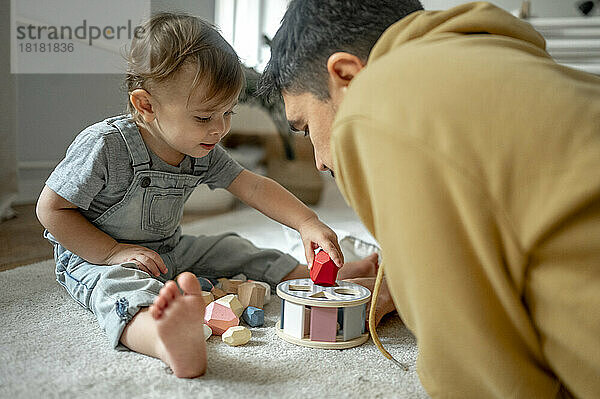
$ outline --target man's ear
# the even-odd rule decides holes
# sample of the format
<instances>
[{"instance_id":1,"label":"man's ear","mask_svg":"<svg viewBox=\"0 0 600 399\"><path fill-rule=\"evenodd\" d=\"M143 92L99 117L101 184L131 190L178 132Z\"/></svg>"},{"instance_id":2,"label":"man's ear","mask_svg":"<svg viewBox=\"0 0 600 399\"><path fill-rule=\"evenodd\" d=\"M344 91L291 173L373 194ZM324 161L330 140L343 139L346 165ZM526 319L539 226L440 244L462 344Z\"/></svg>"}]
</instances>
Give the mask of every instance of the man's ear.
<instances>
[{"instance_id":1,"label":"man's ear","mask_svg":"<svg viewBox=\"0 0 600 399\"><path fill-rule=\"evenodd\" d=\"M130 94L130 100L132 104L138 112L147 123L152 122L155 118L155 114L152 105L152 97L149 92L143 89L134 89Z\"/></svg>"},{"instance_id":2,"label":"man's ear","mask_svg":"<svg viewBox=\"0 0 600 399\"><path fill-rule=\"evenodd\" d=\"M337 52L329 56L327 63L327 68L329 75L330 91L335 91L339 90L344 91L351 81L362 69L365 65L360 58L350 53L344 52Z\"/></svg>"}]
</instances>

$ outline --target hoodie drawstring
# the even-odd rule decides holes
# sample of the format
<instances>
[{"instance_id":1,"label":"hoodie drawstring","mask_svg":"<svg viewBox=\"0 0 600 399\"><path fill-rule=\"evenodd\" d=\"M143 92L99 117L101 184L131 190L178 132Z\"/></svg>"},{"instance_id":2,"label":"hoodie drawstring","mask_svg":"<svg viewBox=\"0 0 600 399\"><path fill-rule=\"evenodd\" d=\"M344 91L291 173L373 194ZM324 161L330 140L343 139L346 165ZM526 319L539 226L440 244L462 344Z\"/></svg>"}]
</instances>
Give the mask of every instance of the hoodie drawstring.
<instances>
[{"instance_id":1,"label":"hoodie drawstring","mask_svg":"<svg viewBox=\"0 0 600 399\"><path fill-rule=\"evenodd\" d=\"M372 297L369 315L369 328L371 336L375 344L381 353L387 358L391 360L405 371L408 371L408 366L400 362L393 357L383 346L380 341L376 331L375 318L375 312L377 299L383 279L383 264L380 264L375 283L374 290Z\"/></svg>"}]
</instances>

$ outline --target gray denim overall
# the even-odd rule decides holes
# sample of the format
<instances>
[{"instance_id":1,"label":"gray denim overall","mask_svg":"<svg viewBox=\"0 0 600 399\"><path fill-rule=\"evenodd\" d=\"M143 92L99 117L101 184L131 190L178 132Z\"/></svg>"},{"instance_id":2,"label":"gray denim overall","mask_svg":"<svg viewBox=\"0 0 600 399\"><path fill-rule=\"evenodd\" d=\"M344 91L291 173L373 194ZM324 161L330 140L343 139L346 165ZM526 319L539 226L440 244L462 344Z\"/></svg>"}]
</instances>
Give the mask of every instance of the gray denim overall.
<instances>
[{"instance_id":1,"label":"gray denim overall","mask_svg":"<svg viewBox=\"0 0 600 399\"><path fill-rule=\"evenodd\" d=\"M131 119L121 116L106 120L118 129L125 141L134 169L134 177L123 198L91 222L119 242L136 244L152 249L160 254L168 269L167 273L155 278L143 271L121 265L100 265L92 264L67 250L48 232L43 233L54 244L57 280L79 304L93 312L101 326L106 332L113 347L127 349L118 342L126 325L141 308L152 304L164 282L185 271L193 272L196 276L209 278L228 277L243 273L251 279L270 283L273 287L299 264L294 258L277 250L259 249L247 240L231 233L214 236L189 236L181 234L180 222L185 202L208 169L207 158L194 158L193 175L152 170L150 158L137 126Z\"/></svg>"}]
</instances>

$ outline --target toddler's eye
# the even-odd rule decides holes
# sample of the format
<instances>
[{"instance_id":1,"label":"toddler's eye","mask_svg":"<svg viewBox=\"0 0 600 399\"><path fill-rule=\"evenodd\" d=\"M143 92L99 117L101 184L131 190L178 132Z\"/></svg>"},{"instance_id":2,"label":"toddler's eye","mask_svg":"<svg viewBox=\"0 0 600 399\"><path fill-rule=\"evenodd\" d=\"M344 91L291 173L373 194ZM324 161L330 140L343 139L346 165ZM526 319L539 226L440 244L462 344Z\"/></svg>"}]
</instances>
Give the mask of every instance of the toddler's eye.
<instances>
[{"instance_id":1,"label":"toddler's eye","mask_svg":"<svg viewBox=\"0 0 600 399\"><path fill-rule=\"evenodd\" d=\"M211 119L211 117L201 117L195 116L197 117L194 117L198 122L203 123L209 122Z\"/></svg>"},{"instance_id":2,"label":"toddler's eye","mask_svg":"<svg viewBox=\"0 0 600 399\"><path fill-rule=\"evenodd\" d=\"M236 114L236 112L232 111L228 111L224 113L224 116L231 116Z\"/></svg>"}]
</instances>

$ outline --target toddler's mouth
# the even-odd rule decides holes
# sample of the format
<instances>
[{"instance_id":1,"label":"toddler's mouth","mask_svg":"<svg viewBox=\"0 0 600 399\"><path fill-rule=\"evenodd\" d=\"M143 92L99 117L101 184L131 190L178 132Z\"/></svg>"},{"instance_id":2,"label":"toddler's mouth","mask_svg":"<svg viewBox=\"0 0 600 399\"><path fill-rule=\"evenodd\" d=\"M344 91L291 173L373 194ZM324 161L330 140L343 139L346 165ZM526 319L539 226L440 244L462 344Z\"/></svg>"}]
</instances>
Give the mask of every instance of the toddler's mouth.
<instances>
[{"instance_id":1,"label":"toddler's mouth","mask_svg":"<svg viewBox=\"0 0 600 399\"><path fill-rule=\"evenodd\" d=\"M216 143L212 144L202 143L199 144L205 149L209 150L213 149L216 145Z\"/></svg>"}]
</instances>

